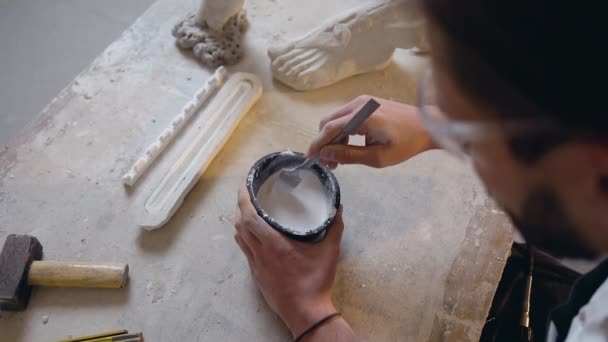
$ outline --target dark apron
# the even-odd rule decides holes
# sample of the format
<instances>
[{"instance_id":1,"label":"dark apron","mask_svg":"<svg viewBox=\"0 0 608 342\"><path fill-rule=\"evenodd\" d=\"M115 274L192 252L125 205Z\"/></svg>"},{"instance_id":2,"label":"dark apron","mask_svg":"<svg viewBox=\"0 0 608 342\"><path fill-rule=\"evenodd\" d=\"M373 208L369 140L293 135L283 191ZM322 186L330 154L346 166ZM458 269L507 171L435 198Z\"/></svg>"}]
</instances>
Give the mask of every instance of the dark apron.
<instances>
[{"instance_id":1,"label":"dark apron","mask_svg":"<svg viewBox=\"0 0 608 342\"><path fill-rule=\"evenodd\" d=\"M584 276L563 265L556 259L537 249L533 249L534 262L530 314L530 327L532 331L533 341L543 342L547 340L549 317L553 320L558 328L559 341L563 341L567 335L571 322L582 306L588 302L593 294L606 278L608 271L607 261L595 270ZM524 291L527 273L529 269L530 251L526 245L514 243L511 253L506 265L480 339L481 342L509 342L525 340L521 338L520 322L524 300ZM575 289L574 284L580 284Z\"/></svg>"}]
</instances>

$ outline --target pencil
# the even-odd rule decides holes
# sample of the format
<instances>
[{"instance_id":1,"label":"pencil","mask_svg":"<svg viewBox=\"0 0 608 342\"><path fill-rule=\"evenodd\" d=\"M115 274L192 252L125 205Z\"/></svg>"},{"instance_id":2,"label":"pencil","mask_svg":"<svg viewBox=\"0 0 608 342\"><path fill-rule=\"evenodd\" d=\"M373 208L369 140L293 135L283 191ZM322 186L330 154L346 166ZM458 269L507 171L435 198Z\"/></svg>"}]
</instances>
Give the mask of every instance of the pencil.
<instances>
[{"instance_id":1,"label":"pencil","mask_svg":"<svg viewBox=\"0 0 608 342\"><path fill-rule=\"evenodd\" d=\"M122 342L143 342L143 334L141 333L136 333L138 334L133 334L123 335L111 336L97 339L85 340L81 342L113 342L117 341Z\"/></svg>"},{"instance_id":2,"label":"pencil","mask_svg":"<svg viewBox=\"0 0 608 342\"><path fill-rule=\"evenodd\" d=\"M59 341L57 342L80 342L97 339L114 336L120 335L129 333L128 332L128 331L123 329L123 330L112 331L104 333L78 337Z\"/></svg>"}]
</instances>

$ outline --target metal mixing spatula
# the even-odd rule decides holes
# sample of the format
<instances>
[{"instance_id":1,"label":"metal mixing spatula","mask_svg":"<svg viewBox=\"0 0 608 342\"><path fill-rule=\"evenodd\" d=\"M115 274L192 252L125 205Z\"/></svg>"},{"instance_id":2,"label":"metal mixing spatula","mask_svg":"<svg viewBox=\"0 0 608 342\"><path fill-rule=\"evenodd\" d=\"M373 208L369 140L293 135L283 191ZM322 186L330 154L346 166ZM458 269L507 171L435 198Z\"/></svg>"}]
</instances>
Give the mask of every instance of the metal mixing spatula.
<instances>
[{"instance_id":1,"label":"metal mixing spatula","mask_svg":"<svg viewBox=\"0 0 608 342\"><path fill-rule=\"evenodd\" d=\"M352 134L356 133L366 120L380 107L379 103L372 99L370 99L352 118L343 128L340 132L329 144L336 144L341 142L345 138ZM321 157L317 155L313 158L308 159L301 164L293 168L282 170L279 176L279 181L287 186L281 186L280 188L285 189L289 191L296 187L301 183L302 179L299 173L299 170L309 168L318 163Z\"/></svg>"}]
</instances>

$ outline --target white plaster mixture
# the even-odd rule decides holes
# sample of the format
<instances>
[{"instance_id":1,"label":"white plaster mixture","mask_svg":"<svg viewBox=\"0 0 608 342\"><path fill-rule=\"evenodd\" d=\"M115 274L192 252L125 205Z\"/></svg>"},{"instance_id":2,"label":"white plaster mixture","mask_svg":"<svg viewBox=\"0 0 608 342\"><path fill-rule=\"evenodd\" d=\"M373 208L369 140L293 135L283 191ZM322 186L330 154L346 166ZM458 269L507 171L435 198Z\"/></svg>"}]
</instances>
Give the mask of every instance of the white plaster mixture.
<instances>
[{"instance_id":1,"label":"white plaster mixture","mask_svg":"<svg viewBox=\"0 0 608 342\"><path fill-rule=\"evenodd\" d=\"M286 227L302 233L320 226L333 214L335 210L331 205L331 201L318 176L311 170L300 170L299 173L302 178L302 182L291 191L279 191L278 179L280 171L273 174L263 183L257 194L257 198L260 205L266 212L270 216L279 223Z\"/></svg>"}]
</instances>

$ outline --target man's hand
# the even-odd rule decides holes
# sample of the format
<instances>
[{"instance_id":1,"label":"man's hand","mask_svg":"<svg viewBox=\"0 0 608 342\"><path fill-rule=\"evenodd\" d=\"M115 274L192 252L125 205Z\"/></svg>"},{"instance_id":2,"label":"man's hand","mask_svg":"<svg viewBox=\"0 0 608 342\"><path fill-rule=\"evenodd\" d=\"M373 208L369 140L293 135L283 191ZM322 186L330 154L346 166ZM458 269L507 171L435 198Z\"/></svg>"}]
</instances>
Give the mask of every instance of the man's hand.
<instances>
[{"instance_id":1,"label":"man's hand","mask_svg":"<svg viewBox=\"0 0 608 342\"><path fill-rule=\"evenodd\" d=\"M364 124L357 133L365 136L367 142L365 147L347 145L348 141L344 141L340 144L328 145L352 117L371 97L364 94L321 120L319 136L313 141L308 150L307 155L312 156L320 154L322 163L333 169L340 164L361 164L373 167L380 168L398 164L434 147L430 136L423 126L417 109L412 106L378 98L373 98L382 105Z\"/></svg>"},{"instance_id":2,"label":"man's hand","mask_svg":"<svg viewBox=\"0 0 608 342\"><path fill-rule=\"evenodd\" d=\"M339 211L334 224L330 227L325 238L322 242L314 244L300 242L290 239L272 228L258 215L251 202L249 194L245 188L239 190L237 214L235 225L236 229L235 240L246 256L258 287L271 308L282 318L295 337L322 318L336 311L331 298L331 291L334 281L337 263L340 252L340 243L343 231L342 207Z\"/></svg>"}]
</instances>

